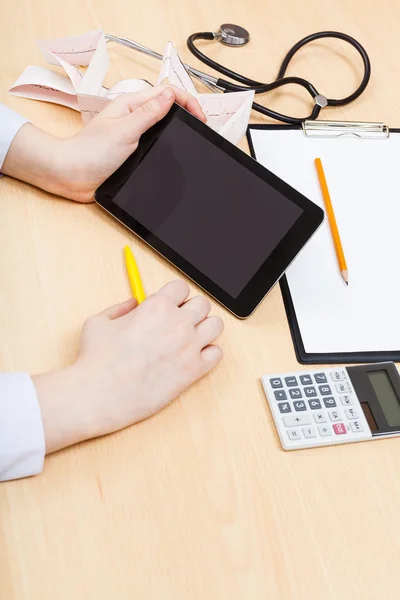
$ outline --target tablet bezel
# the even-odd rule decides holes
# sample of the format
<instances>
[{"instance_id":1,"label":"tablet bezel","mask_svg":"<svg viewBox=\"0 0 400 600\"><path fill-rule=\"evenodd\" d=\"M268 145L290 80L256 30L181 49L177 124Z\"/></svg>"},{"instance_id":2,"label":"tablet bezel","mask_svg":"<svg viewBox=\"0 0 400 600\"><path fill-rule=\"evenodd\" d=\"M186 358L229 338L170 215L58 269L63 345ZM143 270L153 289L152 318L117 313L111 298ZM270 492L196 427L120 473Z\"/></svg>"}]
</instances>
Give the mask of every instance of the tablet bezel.
<instances>
[{"instance_id":1,"label":"tablet bezel","mask_svg":"<svg viewBox=\"0 0 400 600\"><path fill-rule=\"evenodd\" d=\"M166 117L141 136L138 148L113 175L108 178L98 189L95 194L95 202L160 254L236 316L243 319L249 317L280 278L301 249L308 241L322 223L324 216L323 210L242 151L175 103ZM216 146L279 192L303 210L302 214L236 298L234 298L184 258L116 204L113 199L155 143L172 120L177 118L207 139L211 143Z\"/></svg>"}]
</instances>

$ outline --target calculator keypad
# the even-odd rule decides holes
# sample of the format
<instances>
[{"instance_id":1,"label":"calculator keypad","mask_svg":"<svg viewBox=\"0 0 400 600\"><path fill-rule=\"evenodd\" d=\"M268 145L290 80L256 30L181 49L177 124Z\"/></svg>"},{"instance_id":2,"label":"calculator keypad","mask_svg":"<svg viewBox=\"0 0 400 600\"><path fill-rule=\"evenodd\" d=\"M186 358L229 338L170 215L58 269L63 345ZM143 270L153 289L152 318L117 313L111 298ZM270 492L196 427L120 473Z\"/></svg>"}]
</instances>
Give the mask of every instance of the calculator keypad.
<instances>
[{"instance_id":1,"label":"calculator keypad","mask_svg":"<svg viewBox=\"0 0 400 600\"><path fill-rule=\"evenodd\" d=\"M346 434L347 432L346 425L345 427L344 423L335 423L333 426L333 428L335 432L337 435Z\"/></svg>"},{"instance_id":2,"label":"calculator keypad","mask_svg":"<svg viewBox=\"0 0 400 600\"><path fill-rule=\"evenodd\" d=\"M327 378L325 374L323 373L316 373L314 376L316 383L327 383Z\"/></svg>"},{"instance_id":3,"label":"calculator keypad","mask_svg":"<svg viewBox=\"0 0 400 600\"><path fill-rule=\"evenodd\" d=\"M283 421L286 427L294 427L298 426L311 424L312 422L311 417L310 419L308 415L302 416L304 415L289 415L291 416L287 416L283 417Z\"/></svg>"},{"instance_id":4,"label":"calculator keypad","mask_svg":"<svg viewBox=\"0 0 400 600\"><path fill-rule=\"evenodd\" d=\"M308 403L311 410L314 410L321 409L321 402L317 399L313 400L309 400Z\"/></svg>"},{"instance_id":5,"label":"calculator keypad","mask_svg":"<svg viewBox=\"0 0 400 600\"><path fill-rule=\"evenodd\" d=\"M348 383L345 382L335 383L336 390L338 393L343 394L349 393L351 390L351 389Z\"/></svg>"},{"instance_id":6,"label":"calculator keypad","mask_svg":"<svg viewBox=\"0 0 400 600\"><path fill-rule=\"evenodd\" d=\"M314 414L314 419L317 424L321 423L325 423L327 422L327 418L326 413L322 412L318 412Z\"/></svg>"},{"instance_id":7,"label":"calculator keypad","mask_svg":"<svg viewBox=\"0 0 400 600\"><path fill-rule=\"evenodd\" d=\"M350 420L359 418L359 411L354 408L350 408L345 410L345 413L348 419Z\"/></svg>"},{"instance_id":8,"label":"calculator keypad","mask_svg":"<svg viewBox=\"0 0 400 600\"><path fill-rule=\"evenodd\" d=\"M356 432L363 431L363 426L361 422L357 420L358 421L351 421L350 424L353 431Z\"/></svg>"},{"instance_id":9,"label":"calculator keypad","mask_svg":"<svg viewBox=\"0 0 400 600\"><path fill-rule=\"evenodd\" d=\"M315 387L311 386L313 387L306 387L304 388L304 392L307 398L308 397L313 397L317 396L317 393Z\"/></svg>"},{"instance_id":10,"label":"calculator keypad","mask_svg":"<svg viewBox=\"0 0 400 600\"><path fill-rule=\"evenodd\" d=\"M341 414L340 412L336 410L331 410L333 411L328 411L328 414L331 421L340 421L341 419Z\"/></svg>"},{"instance_id":11,"label":"calculator keypad","mask_svg":"<svg viewBox=\"0 0 400 600\"><path fill-rule=\"evenodd\" d=\"M270 379L270 383L272 388L281 388L283 387L282 380L279 378L273 378L275 379Z\"/></svg>"},{"instance_id":12,"label":"calculator keypad","mask_svg":"<svg viewBox=\"0 0 400 600\"><path fill-rule=\"evenodd\" d=\"M295 410L298 411L303 411L307 410L307 407L304 401L294 401L293 404Z\"/></svg>"},{"instance_id":13,"label":"calculator keypad","mask_svg":"<svg viewBox=\"0 0 400 600\"><path fill-rule=\"evenodd\" d=\"M332 393L331 389L329 385L322 385L317 389L319 389L319 393L324 396L329 395L333 394Z\"/></svg>"},{"instance_id":14,"label":"calculator keypad","mask_svg":"<svg viewBox=\"0 0 400 600\"><path fill-rule=\"evenodd\" d=\"M303 433L305 438L316 438L317 436L317 431L315 427L306 427L308 428L303 428Z\"/></svg>"},{"instance_id":15,"label":"calculator keypad","mask_svg":"<svg viewBox=\"0 0 400 600\"><path fill-rule=\"evenodd\" d=\"M332 408L337 406L335 399L332 397L328 397L330 398L323 398L323 401L326 408Z\"/></svg>"},{"instance_id":16,"label":"calculator keypad","mask_svg":"<svg viewBox=\"0 0 400 600\"><path fill-rule=\"evenodd\" d=\"M319 433L321 437L325 437L332 436L332 429L328 426L319 426L318 429Z\"/></svg>"},{"instance_id":17,"label":"calculator keypad","mask_svg":"<svg viewBox=\"0 0 400 600\"><path fill-rule=\"evenodd\" d=\"M340 398L341 403L345 406L352 405L353 403L353 401L351 395L347 394L345 395L341 395Z\"/></svg>"},{"instance_id":18,"label":"calculator keypad","mask_svg":"<svg viewBox=\"0 0 400 600\"><path fill-rule=\"evenodd\" d=\"M372 435L356 394L345 369L336 368L302 374L298 373L289 373L263 377L262 381L282 443L285 449L293 449L333 444L370 439Z\"/></svg>"},{"instance_id":19,"label":"calculator keypad","mask_svg":"<svg viewBox=\"0 0 400 600\"><path fill-rule=\"evenodd\" d=\"M331 379L336 382L339 381L341 381L345 379L345 374L344 370L333 370L335 371L331 371Z\"/></svg>"}]
</instances>

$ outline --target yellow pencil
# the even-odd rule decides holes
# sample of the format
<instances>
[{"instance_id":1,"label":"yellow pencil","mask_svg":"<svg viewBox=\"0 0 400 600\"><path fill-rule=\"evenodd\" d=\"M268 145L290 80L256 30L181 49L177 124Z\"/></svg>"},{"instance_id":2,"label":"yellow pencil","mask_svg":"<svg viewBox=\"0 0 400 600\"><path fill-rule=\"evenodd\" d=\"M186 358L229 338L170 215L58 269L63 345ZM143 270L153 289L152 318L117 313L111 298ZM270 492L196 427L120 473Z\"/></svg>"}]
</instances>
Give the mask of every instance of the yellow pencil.
<instances>
[{"instance_id":1,"label":"yellow pencil","mask_svg":"<svg viewBox=\"0 0 400 600\"><path fill-rule=\"evenodd\" d=\"M146 297L138 268L135 259L129 246L124 246L124 252L126 267L130 283L133 296L134 296L139 304L144 301Z\"/></svg>"},{"instance_id":2,"label":"yellow pencil","mask_svg":"<svg viewBox=\"0 0 400 600\"><path fill-rule=\"evenodd\" d=\"M328 188L321 160L320 158L316 158L314 161L316 168L322 193L326 209L330 227L341 275L347 286L348 284L348 270L340 237L336 221Z\"/></svg>"}]
</instances>

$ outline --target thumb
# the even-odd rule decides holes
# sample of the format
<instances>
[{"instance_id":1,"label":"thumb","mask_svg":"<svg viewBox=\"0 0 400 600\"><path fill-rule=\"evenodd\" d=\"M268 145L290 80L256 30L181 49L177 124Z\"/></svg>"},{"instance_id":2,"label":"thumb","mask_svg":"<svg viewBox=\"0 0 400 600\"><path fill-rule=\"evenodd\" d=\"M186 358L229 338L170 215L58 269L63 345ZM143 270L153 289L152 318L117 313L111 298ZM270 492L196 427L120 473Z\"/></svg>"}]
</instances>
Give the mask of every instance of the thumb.
<instances>
[{"instance_id":1,"label":"thumb","mask_svg":"<svg viewBox=\"0 0 400 600\"><path fill-rule=\"evenodd\" d=\"M175 97L174 91L169 87L167 87L157 96L149 100L135 109L135 110L123 119L125 126L132 137L132 141L138 141L141 135L165 116L170 109L174 101Z\"/></svg>"},{"instance_id":2,"label":"thumb","mask_svg":"<svg viewBox=\"0 0 400 600\"><path fill-rule=\"evenodd\" d=\"M107 308L99 314L106 316L110 320L117 319L127 314L136 308L138 304L135 298L131 298L126 301L122 303L111 306Z\"/></svg>"}]
</instances>

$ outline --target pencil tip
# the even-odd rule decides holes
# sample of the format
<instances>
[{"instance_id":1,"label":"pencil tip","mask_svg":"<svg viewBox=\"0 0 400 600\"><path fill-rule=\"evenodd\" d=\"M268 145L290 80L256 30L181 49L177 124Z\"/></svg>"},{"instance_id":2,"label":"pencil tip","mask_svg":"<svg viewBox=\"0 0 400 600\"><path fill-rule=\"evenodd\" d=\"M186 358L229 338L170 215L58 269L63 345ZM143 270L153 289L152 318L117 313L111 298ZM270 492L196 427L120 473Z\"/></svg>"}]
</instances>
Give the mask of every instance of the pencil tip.
<instances>
[{"instance_id":1,"label":"pencil tip","mask_svg":"<svg viewBox=\"0 0 400 600\"><path fill-rule=\"evenodd\" d=\"M348 282L345 282L347 286L349 285Z\"/></svg>"}]
</instances>

